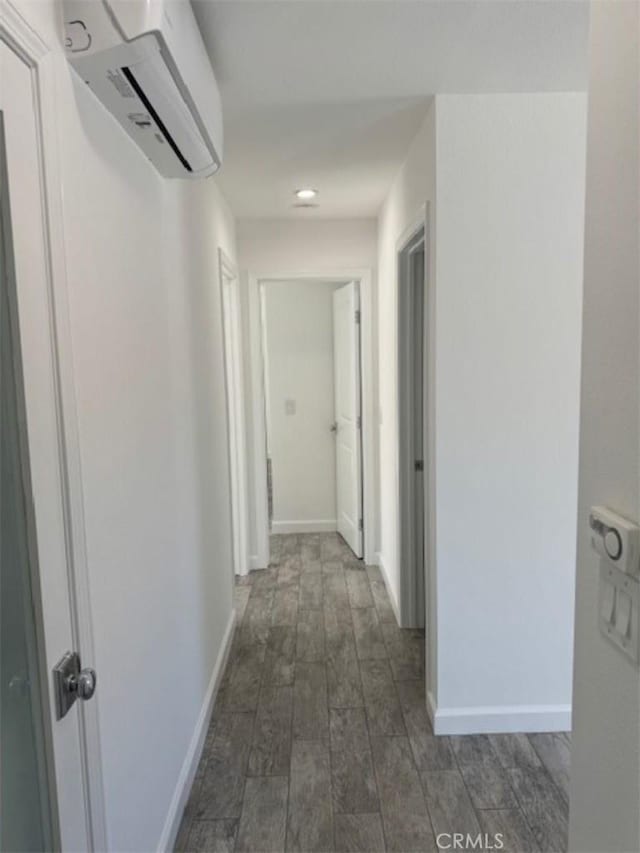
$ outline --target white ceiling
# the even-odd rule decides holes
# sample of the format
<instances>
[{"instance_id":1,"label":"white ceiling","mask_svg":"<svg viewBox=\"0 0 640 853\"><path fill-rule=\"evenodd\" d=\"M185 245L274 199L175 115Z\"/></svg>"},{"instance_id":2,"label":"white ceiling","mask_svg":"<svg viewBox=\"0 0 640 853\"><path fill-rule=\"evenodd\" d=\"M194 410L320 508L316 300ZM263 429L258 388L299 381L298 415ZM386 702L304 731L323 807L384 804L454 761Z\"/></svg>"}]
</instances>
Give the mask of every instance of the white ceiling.
<instances>
[{"instance_id":1,"label":"white ceiling","mask_svg":"<svg viewBox=\"0 0 640 853\"><path fill-rule=\"evenodd\" d=\"M580 0L284 0L193 0L193 6L221 88L225 125L225 156L219 182L238 217L374 217L423 119L430 96L437 93L583 90L586 86L588 3ZM294 188L311 185L320 191L317 210L295 209Z\"/></svg>"}]
</instances>

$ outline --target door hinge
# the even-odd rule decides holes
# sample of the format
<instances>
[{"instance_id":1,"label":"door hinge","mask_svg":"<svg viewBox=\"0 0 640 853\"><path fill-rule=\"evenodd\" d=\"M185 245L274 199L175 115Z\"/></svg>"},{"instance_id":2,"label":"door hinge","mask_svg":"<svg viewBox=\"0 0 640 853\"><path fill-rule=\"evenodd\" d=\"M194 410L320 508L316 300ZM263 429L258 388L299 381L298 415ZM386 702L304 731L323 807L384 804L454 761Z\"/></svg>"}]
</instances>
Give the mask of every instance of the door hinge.
<instances>
[{"instance_id":1,"label":"door hinge","mask_svg":"<svg viewBox=\"0 0 640 853\"><path fill-rule=\"evenodd\" d=\"M355 313L355 322L356 324L360 324L361 320L361 314L360 310L356 310Z\"/></svg>"},{"instance_id":2,"label":"door hinge","mask_svg":"<svg viewBox=\"0 0 640 853\"><path fill-rule=\"evenodd\" d=\"M424 470L424 461L422 460L415 460L414 466L414 470L418 472L420 472Z\"/></svg>"},{"instance_id":3,"label":"door hinge","mask_svg":"<svg viewBox=\"0 0 640 853\"><path fill-rule=\"evenodd\" d=\"M356 421L356 426L359 431L362 427L362 419L360 415L358 415Z\"/></svg>"},{"instance_id":4,"label":"door hinge","mask_svg":"<svg viewBox=\"0 0 640 853\"><path fill-rule=\"evenodd\" d=\"M363 531L364 524L363 523L363 518L359 519L358 527L359 531Z\"/></svg>"}]
</instances>

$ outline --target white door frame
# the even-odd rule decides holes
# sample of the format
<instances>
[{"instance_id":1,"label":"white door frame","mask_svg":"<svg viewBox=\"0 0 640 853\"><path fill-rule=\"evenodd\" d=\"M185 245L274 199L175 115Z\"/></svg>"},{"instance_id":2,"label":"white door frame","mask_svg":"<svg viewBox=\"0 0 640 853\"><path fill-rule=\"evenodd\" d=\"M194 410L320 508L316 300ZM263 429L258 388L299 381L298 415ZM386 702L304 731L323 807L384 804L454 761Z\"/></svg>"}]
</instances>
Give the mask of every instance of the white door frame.
<instances>
[{"instance_id":1,"label":"white door frame","mask_svg":"<svg viewBox=\"0 0 640 853\"><path fill-rule=\"evenodd\" d=\"M0 38L21 58L31 71L41 170L41 213L47 257L47 292L45 296L49 318L47 339L42 340L50 366L50 379L54 399L58 454L52 462L57 467L60 479L59 512L65 532L69 595L74 646L87 666L95 661L90 600L76 399L72 360L62 202L62 179L59 166L56 89L56 63L60 62L59 45L48 43L8 0L0 1ZM76 702L72 713L78 713L84 796L83 814L75 815L75 820L85 820L88 850L108 850L105 815L101 755L98 722L99 686L95 699L86 703ZM65 826L59 826L64 850ZM54 699L50 678L49 700Z\"/></svg>"},{"instance_id":2,"label":"white door frame","mask_svg":"<svg viewBox=\"0 0 640 853\"><path fill-rule=\"evenodd\" d=\"M243 576L249 573L248 542L248 516L246 462L246 427L244 406L241 319L238 270L232 260L219 248L219 272L224 343L225 381L226 391L231 503L234 574Z\"/></svg>"},{"instance_id":3,"label":"white door frame","mask_svg":"<svg viewBox=\"0 0 640 853\"><path fill-rule=\"evenodd\" d=\"M250 393L253 411L251 441L254 466L255 514L257 553L251 557L254 568L265 568L269 562L269 532L266 464L266 432L265 393L260 288L261 282L276 281L315 280L322 282L343 282L356 281L360 288L361 334L362 413L363 491L364 543L364 561L370 564L375 563L376 545L375 408L374 395L374 356L373 347L374 313L372 274L370 269L332 269L328 271L276 272L248 273L249 342L251 384Z\"/></svg>"},{"instance_id":4,"label":"white door frame","mask_svg":"<svg viewBox=\"0 0 640 853\"><path fill-rule=\"evenodd\" d=\"M423 374L424 378L423 413L424 501L424 619L427 642L427 689L435 695L434 673L432 664L436 637L435 560L435 396L433 392L435 371L435 332L429 225L429 206L424 204L396 242L396 286L395 290L397 353L397 399L398 439L396 447L396 504L398 537L396 563L400 568L399 620L401 627L415 627L418 619L422 617L422 608L416 606L415 591L419 586L415 573L416 561L411 558L415 541L412 514L404 509L411 506L413 497L413 479L409 474L412 460L408 457L412 450L411 439L415 424L411 409L411 391L406 380L408 360L414 355L406 347L408 336L405 329L407 317L403 315L403 295L401 291L404 285L401 264L402 253L418 235L420 231L424 230L424 309Z\"/></svg>"}]
</instances>

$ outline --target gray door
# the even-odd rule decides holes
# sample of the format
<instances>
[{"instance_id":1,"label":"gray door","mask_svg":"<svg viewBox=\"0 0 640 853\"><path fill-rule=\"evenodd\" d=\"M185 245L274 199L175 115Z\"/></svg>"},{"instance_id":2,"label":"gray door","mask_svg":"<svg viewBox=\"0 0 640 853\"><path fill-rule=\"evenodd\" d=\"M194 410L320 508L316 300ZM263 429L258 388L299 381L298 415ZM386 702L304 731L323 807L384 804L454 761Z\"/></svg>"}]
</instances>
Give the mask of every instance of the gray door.
<instances>
[{"instance_id":1,"label":"gray door","mask_svg":"<svg viewBox=\"0 0 640 853\"><path fill-rule=\"evenodd\" d=\"M426 497L425 479L428 474L427 448L425 444L425 407L427 402L426 385L426 310L427 294L425 288L425 230L421 227L408 240L398 253L398 397L399 561L401 572L400 621L403 628L425 627L425 550L427 530L425 525Z\"/></svg>"},{"instance_id":2,"label":"gray door","mask_svg":"<svg viewBox=\"0 0 640 853\"><path fill-rule=\"evenodd\" d=\"M416 620L420 627L424 626L425 582L425 466L424 428L425 422L424 412L425 402L425 303L424 284L425 268L424 237L421 243L409 254L410 282L412 293L413 347L414 356L412 377L413 387L413 452L415 460L414 483L413 524L414 543L413 552L415 561L414 580L415 584Z\"/></svg>"},{"instance_id":3,"label":"gray door","mask_svg":"<svg viewBox=\"0 0 640 853\"><path fill-rule=\"evenodd\" d=\"M2 115L0 111L0 445L0 831L0 850L29 851L51 850L53 846L52 815L49 794L45 723L42 686L45 682L40 667L42 643L38 628L35 552L29 465L26 443L24 398L15 307L15 284Z\"/></svg>"}]
</instances>

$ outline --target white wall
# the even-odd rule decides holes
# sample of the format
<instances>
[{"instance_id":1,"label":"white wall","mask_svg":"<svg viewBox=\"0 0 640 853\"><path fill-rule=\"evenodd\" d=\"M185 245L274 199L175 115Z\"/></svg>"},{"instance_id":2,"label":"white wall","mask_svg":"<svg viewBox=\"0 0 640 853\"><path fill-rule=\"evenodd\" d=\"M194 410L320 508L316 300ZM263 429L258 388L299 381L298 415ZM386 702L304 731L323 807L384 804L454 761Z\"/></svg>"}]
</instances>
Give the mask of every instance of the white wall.
<instances>
[{"instance_id":1,"label":"white wall","mask_svg":"<svg viewBox=\"0 0 640 853\"><path fill-rule=\"evenodd\" d=\"M634 851L640 849L640 679L638 670L601 636L598 626L598 558L590 547L587 523L589 507L603 503L637 521L640 515L639 404L639 284L639 119L640 63L638 40L640 28L639 8L637 2L593 3L591 10L590 74L587 167L580 474L579 495L574 697L569 848L573 851Z\"/></svg>"},{"instance_id":2,"label":"white wall","mask_svg":"<svg viewBox=\"0 0 640 853\"><path fill-rule=\"evenodd\" d=\"M213 180L191 184L163 180L68 66L60 46L59 3L21 4L43 36L57 45L57 98L73 357L77 400L95 652L94 664L99 674L98 701L109 850L156 850L232 612L229 480L225 407L220 294L217 267L217 245L235 257L234 221Z\"/></svg>"},{"instance_id":3,"label":"white wall","mask_svg":"<svg viewBox=\"0 0 640 853\"><path fill-rule=\"evenodd\" d=\"M398 527L398 387L397 383L398 355L397 331L398 321L398 304L396 287L398 242L404 233L422 213L424 204L429 205L429 243L428 260L430 281L434 280L435 238L436 167L435 133L436 127L436 103L434 98L431 103L422 126L413 142L403 165L380 212L378 223L378 329L379 351L378 369L379 411L380 545L379 560L387 582L388 589L398 613L400 582ZM435 633L432 633L427 644L431 660L430 670L434 672ZM430 628L435 629L435 618L431 613ZM432 445L433 436L427 439Z\"/></svg>"},{"instance_id":4,"label":"white wall","mask_svg":"<svg viewBox=\"0 0 640 853\"><path fill-rule=\"evenodd\" d=\"M334 418L333 293L339 284L314 280L266 283L264 294L268 389L268 429L273 478L273 532L307 532L336 529L335 435L329 430ZM295 414L287 414L286 401L295 402Z\"/></svg>"},{"instance_id":5,"label":"white wall","mask_svg":"<svg viewBox=\"0 0 640 853\"><path fill-rule=\"evenodd\" d=\"M237 227L238 261L241 272L243 315L245 386L247 393L245 404L249 433L247 443L250 540L250 549L253 567L257 566L258 535L257 524L256 490L254 476L256 462L253 450L254 445L251 426L256 416L254 398L257 393L256 377L251 374L252 356L251 345L256 346L256 327L250 328L253 306L249 303L248 274L279 276L303 273L325 274L351 270L376 269L376 220L268 219L248 220L238 220Z\"/></svg>"},{"instance_id":6,"label":"white wall","mask_svg":"<svg viewBox=\"0 0 640 853\"><path fill-rule=\"evenodd\" d=\"M534 95L438 96L381 211L379 222L379 263L381 558L392 596L399 596L397 509L396 253L398 239L426 201L429 205L431 314L430 343L435 350L430 368L436 419L428 439L433 455L431 514L434 533L430 558L429 682L439 732L568 726L571 699L572 627L577 476L585 99L582 94Z\"/></svg>"},{"instance_id":7,"label":"white wall","mask_svg":"<svg viewBox=\"0 0 640 853\"><path fill-rule=\"evenodd\" d=\"M238 258L241 268L256 273L280 273L284 274L306 272L319 273L351 268L370 268L376 265L376 219L325 220L321 219L301 218L297 219L239 219L237 223Z\"/></svg>"},{"instance_id":8,"label":"white wall","mask_svg":"<svg viewBox=\"0 0 640 853\"><path fill-rule=\"evenodd\" d=\"M514 708L511 724L520 729L570 724L573 614L578 447L586 96L582 94L536 95L444 96L437 102L436 394L438 663L438 713L453 709L482 718L482 707Z\"/></svg>"}]
</instances>

